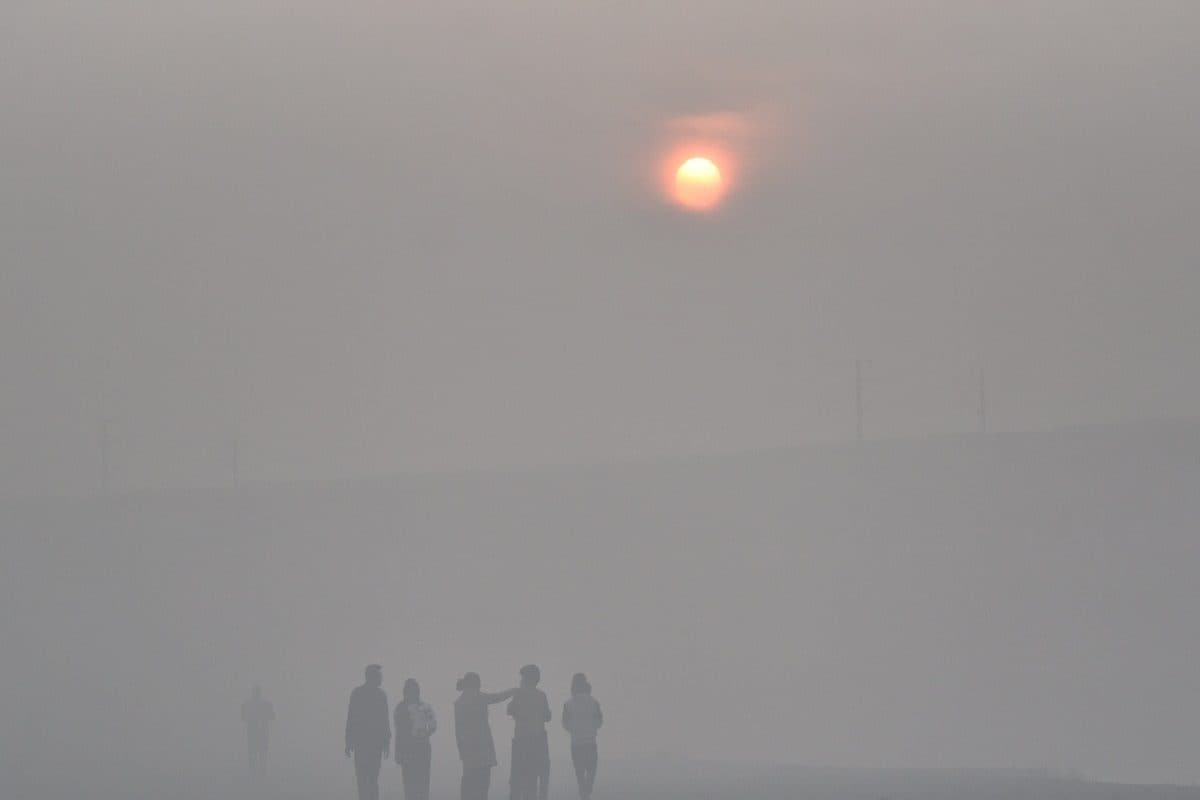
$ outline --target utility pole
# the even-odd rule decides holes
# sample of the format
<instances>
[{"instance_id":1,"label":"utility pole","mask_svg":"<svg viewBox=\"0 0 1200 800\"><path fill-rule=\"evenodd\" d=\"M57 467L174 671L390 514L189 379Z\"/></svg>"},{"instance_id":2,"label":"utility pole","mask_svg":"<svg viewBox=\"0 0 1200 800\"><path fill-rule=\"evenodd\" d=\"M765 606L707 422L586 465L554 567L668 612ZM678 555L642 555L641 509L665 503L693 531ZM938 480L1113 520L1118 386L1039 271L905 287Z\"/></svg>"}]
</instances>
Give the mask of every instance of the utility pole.
<instances>
[{"instance_id":1,"label":"utility pole","mask_svg":"<svg viewBox=\"0 0 1200 800\"><path fill-rule=\"evenodd\" d=\"M980 366L978 377L978 431L981 435L987 433L987 406L986 381L984 369Z\"/></svg>"},{"instance_id":2,"label":"utility pole","mask_svg":"<svg viewBox=\"0 0 1200 800\"><path fill-rule=\"evenodd\" d=\"M102 418L99 422L100 489L101 494L108 495L110 488L110 464L111 450L110 433L112 418Z\"/></svg>"},{"instance_id":3,"label":"utility pole","mask_svg":"<svg viewBox=\"0 0 1200 800\"><path fill-rule=\"evenodd\" d=\"M857 441L862 442L864 438L863 411L863 391L862 368L862 360L858 358L855 362L855 387L856 409L856 437Z\"/></svg>"},{"instance_id":4,"label":"utility pole","mask_svg":"<svg viewBox=\"0 0 1200 800\"><path fill-rule=\"evenodd\" d=\"M230 459L231 482L236 485L239 481L240 459L240 441L239 432L236 426L232 429L230 444L231 446Z\"/></svg>"}]
</instances>

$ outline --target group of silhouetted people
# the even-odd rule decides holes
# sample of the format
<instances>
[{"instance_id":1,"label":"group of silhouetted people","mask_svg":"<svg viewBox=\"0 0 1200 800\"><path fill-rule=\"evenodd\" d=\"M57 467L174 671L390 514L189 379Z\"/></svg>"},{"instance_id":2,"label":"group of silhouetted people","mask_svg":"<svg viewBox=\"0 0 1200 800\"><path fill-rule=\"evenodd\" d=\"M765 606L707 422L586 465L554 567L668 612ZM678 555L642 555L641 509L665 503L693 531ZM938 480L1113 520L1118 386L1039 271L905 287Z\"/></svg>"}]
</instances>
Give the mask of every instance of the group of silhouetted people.
<instances>
[{"instance_id":1,"label":"group of silhouetted people","mask_svg":"<svg viewBox=\"0 0 1200 800\"><path fill-rule=\"evenodd\" d=\"M467 672L456 684L460 693L454 704L455 737L462 765L461 800L487 800L492 769L497 763L495 746L489 722L489 706L508 700L507 712L514 720L510 780L511 800L547 800L550 763L546 724L552 717L548 697L537 687L541 677L539 667L530 664L520 669L520 686L498 693L483 692L479 673ZM419 684L411 678L404 683L403 696L389 719L388 699L382 688L382 668L378 665L367 666L364 683L351 692L345 733L346 755L354 759L359 800L379 800L379 777L382 761L392 751L401 771L406 800L429 800L432 753L431 738L438 728L433 707L421 700ZM571 751L581 799L591 798L598 761L596 735L603 721L600 705L591 695L591 688L585 675L577 672L571 683L571 695L564 705L561 722L571 736Z\"/></svg>"}]
</instances>

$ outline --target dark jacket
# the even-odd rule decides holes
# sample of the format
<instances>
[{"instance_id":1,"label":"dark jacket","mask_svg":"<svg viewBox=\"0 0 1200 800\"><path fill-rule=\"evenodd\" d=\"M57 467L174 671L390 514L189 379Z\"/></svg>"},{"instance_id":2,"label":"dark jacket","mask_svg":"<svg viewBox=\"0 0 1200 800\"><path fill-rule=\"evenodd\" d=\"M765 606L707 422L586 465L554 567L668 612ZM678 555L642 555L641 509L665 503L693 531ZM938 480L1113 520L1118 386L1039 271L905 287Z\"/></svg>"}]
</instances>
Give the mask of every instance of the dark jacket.
<instances>
[{"instance_id":1,"label":"dark jacket","mask_svg":"<svg viewBox=\"0 0 1200 800\"><path fill-rule=\"evenodd\" d=\"M381 688L365 684L357 687L352 691L349 702L346 730L346 747L353 751L371 752L384 750L388 748L391 738L388 701L385 693Z\"/></svg>"},{"instance_id":2,"label":"dark jacket","mask_svg":"<svg viewBox=\"0 0 1200 800\"><path fill-rule=\"evenodd\" d=\"M524 686L518 689L507 708L507 714L515 719L514 739L545 736L545 724L552 718L547 696L543 691L534 687Z\"/></svg>"},{"instance_id":3,"label":"dark jacket","mask_svg":"<svg viewBox=\"0 0 1200 800\"><path fill-rule=\"evenodd\" d=\"M495 694L476 691L472 693L464 692L455 702L455 731L458 748L464 769L473 769L495 766L497 762L494 742L488 719L489 706L508 699L513 695L512 691Z\"/></svg>"}]
</instances>

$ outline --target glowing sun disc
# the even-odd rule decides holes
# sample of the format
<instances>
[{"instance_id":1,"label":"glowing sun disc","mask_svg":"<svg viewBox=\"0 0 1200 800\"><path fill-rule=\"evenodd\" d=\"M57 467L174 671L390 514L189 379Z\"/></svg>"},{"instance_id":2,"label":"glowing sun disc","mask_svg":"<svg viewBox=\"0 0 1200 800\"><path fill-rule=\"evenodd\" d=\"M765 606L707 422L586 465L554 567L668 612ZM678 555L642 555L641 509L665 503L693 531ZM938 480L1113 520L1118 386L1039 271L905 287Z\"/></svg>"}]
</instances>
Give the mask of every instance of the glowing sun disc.
<instances>
[{"instance_id":1,"label":"glowing sun disc","mask_svg":"<svg viewBox=\"0 0 1200 800\"><path fill-rule=\"evenodd\" d=\"M700 210L712 208L719 202L724 191L724 183L720 170L714 162L705 157L690 157L678 167L675 175L674 194L676 200L686 208Z\"/></svg>"}]
</instances>

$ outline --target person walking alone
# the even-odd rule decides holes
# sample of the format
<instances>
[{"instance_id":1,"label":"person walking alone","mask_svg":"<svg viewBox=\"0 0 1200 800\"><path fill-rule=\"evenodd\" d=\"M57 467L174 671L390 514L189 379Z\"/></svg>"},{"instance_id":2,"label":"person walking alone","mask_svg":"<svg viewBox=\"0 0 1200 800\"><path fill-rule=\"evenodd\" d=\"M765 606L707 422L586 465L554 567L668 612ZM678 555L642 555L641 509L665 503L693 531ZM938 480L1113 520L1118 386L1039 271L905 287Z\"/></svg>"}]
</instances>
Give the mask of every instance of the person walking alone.
<instances>
[{"instance_id":1,"label":"person walking alone","mask_svg":"<svg viewBox=\"0 0 1200 800\"><path fill-rule=\"evenodd\" d=\"M353 690L349 701L345 737L346 757L353 756L359 800L379 800L379 776L382 760L389 752L391 736L388 699L382 688L382 671L378 664L366 666L364 683Z\"/></svg>"},{"instance_id":2,"label":"person walking alone","mask_svg":"<svg viewBox=\"0 0 1200 800\"><path fill-rule=\"evenodd\" d=\"M251 781L255 783L261 782L265 777L269 732L269 726L275 717L272 703L262 698L261 688L257 685L252 687L251 698L243 703L241 709L241 717L247 728L247 735L249 770Z\"/></svg>"},{"instance_id":3,"label":"person walking alone","mask_svg":"<svg viewBox=\"0 0 1200 800\"><path fill-rule=\"evenodd\" d=\"M516 692L516 688L498 693L486 693L481 691L481 680L478 673L468 672L456 683L461 695L455 700L455 735L463 770L460 790L461 800L487 800L489 791L491 771L497 763L494 741L488 719L489 706L510 699Z\"/></svg>"},{"instance_id":4,"label":"person walking alone","mask_svg":"<svg viewBox=\"0 0 1200 800\"><path fill-rule=\"evenodd\" d=\"M401 767L405 800L428 800L430 791L431 763L431 745L430 738L437 729L437 721L432 706L420 700L420 688L416 680L410 678L404 683L402 700L394 709L394 740L393 747L396 763Z\"/></svg>"},{"instance_id":5,"label":"person walking alone","mask_svg":"<svg viewBox=\"0 0 1200 800\"><path fill-rule=\"evenodd\" d=\"M592 697L590 684L583 673L576 673L573 677L571 687L571 698L565 703L562 714L562 726L570 733L572 762L576 773L580 800L589 800L592 794L598 763L597 732L603 723L603 717L599 703Z\"/></svg>"}]
</instances>

